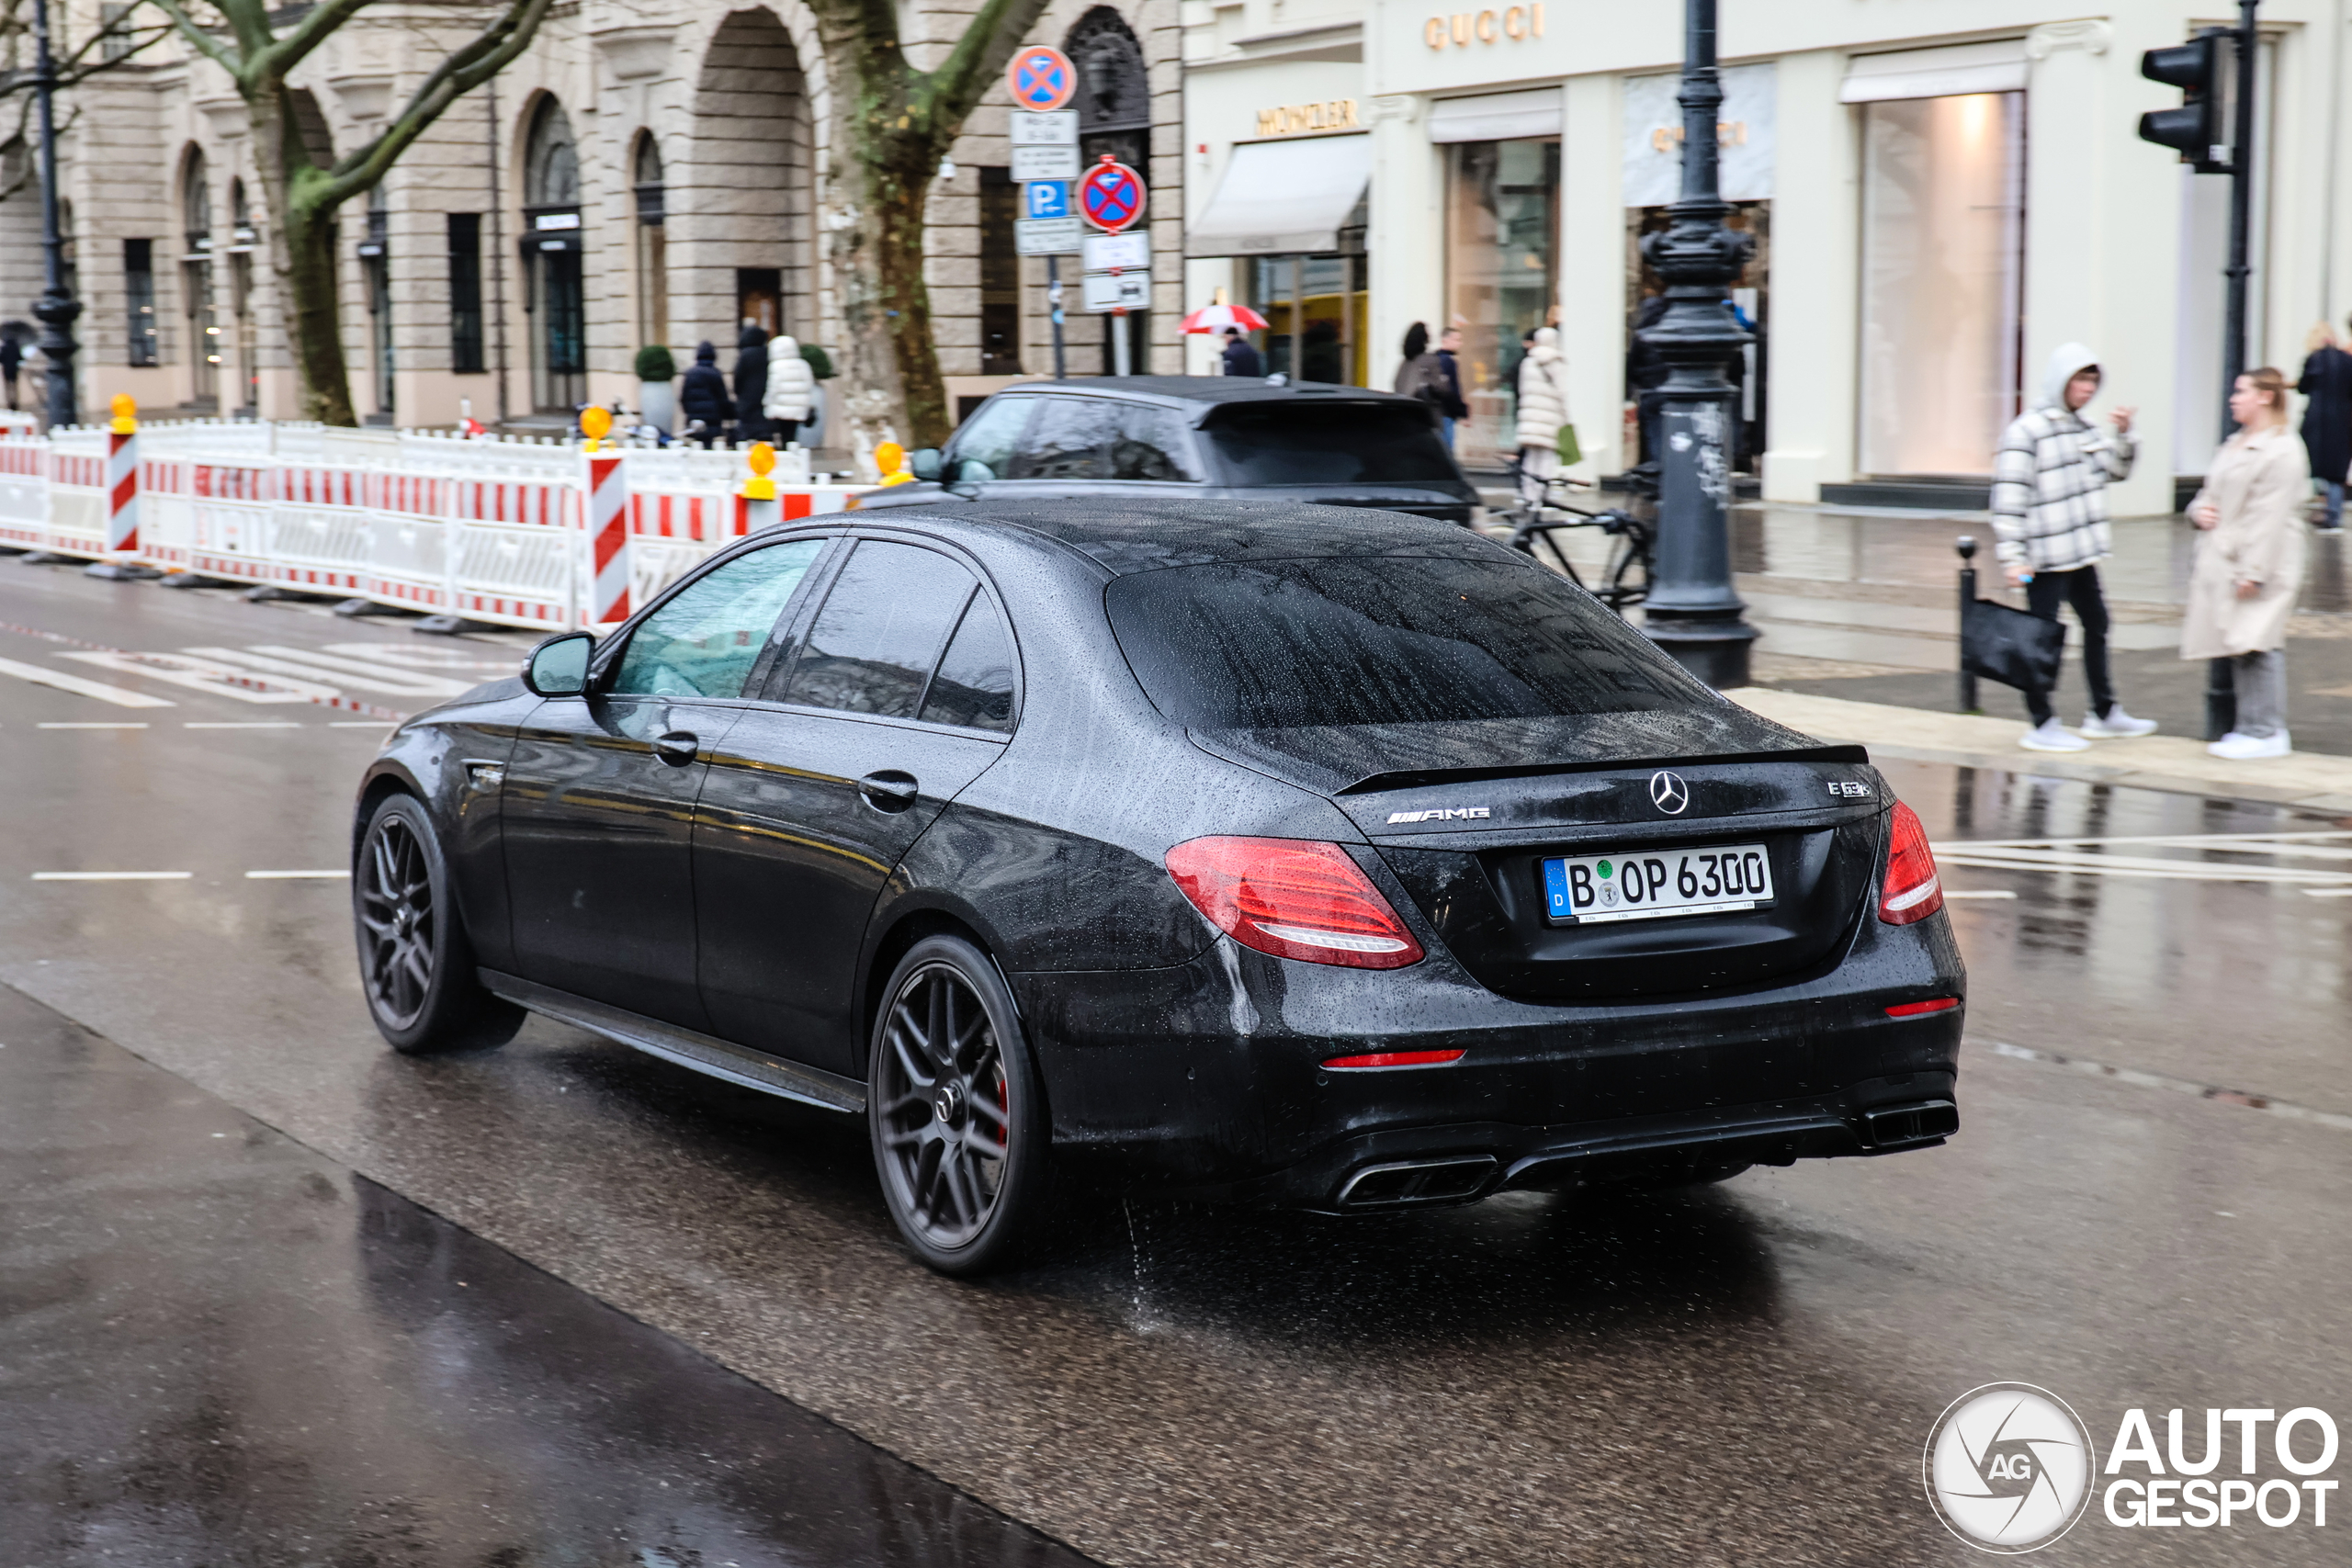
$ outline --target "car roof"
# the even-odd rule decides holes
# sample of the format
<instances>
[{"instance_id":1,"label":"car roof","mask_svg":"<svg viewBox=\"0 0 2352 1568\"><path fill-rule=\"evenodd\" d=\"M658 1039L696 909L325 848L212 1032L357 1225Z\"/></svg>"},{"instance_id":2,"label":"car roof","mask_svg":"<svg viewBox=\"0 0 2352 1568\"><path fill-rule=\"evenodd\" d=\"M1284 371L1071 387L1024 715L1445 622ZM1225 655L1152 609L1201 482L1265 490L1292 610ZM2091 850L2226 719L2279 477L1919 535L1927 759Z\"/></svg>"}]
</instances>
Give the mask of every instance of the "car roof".
<instances>
[{"instance_id":1,"label":"car roof","mask_svg":"<svg viewBox=\"0 0 2352 1568\"><path fill-rule=\"evenodd\" d=\"M881 526L933 522L947 524L949 535L966 528L1017 530L1043 537L1087 558L1113 576L1180 566L1278 559L1403 557L1522 561L1526 558L1461 525L1367 508L1326 506L1277 501L1091 496L1064 500L951 502L876 512L871 524Z\"/></svg>"},{"instance_id":2,"label":"car roof","mask_svg":"<svg viewBox=\"0 0 2352 1568\"><path fill-rule=\"evenodd\" d=\"M1277 385L1258 378L1159 376L1128 376L1021 382L1002 389L998 396L1076 395L1183 406L1197 418L1216 406L1245 402L1303 401L1389 402L1421 407L1420 400L1375 389L1328 383L1307 382Z\"/></svg>"}]
</instances>

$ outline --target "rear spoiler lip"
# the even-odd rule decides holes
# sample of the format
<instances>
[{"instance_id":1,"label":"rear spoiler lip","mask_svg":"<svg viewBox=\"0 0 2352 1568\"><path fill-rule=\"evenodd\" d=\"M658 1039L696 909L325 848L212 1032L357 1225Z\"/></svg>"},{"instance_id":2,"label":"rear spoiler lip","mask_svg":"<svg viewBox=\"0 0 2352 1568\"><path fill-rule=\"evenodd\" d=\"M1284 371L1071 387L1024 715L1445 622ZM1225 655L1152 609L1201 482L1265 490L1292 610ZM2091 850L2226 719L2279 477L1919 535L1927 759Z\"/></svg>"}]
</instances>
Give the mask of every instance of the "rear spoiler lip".
<instances>
[{"instance_id":1,"label":"rear spoiler lip","mask_svg":"<svg viewBox=\"0 0 2352 1568\"><path fill-rule=\"evenodd\" d=\"M1868 765L1868 749L1859 744L1823 744L1782 750L1716 754L1571 761L1474 768L1407 770L1369 774L1333 792L1333 798L1383 792L1494 780L1644 769L1691 768L1765 762L1840 762Z\"/></svg>"}]
</instances>

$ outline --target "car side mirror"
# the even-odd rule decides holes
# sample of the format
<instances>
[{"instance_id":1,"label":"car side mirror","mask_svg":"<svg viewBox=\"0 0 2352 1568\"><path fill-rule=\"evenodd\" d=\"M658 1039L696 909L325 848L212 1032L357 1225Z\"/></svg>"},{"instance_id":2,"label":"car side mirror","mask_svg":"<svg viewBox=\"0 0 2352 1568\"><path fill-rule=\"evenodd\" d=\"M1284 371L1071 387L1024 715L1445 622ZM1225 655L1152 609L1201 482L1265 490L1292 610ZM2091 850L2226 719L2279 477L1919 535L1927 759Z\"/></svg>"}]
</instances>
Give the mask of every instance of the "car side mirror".
<instances>
[{"instance_id":1,"label":"car side mirror","mask_svg":"<svg viewBox=\"0 0 2352 1568\"><path fill-rule=\"evenodd\" d=\"M909 461L911 471L916 480L936 482L940 478L943 470L941 451L935 448L920 448L910 454Z\"/></svg>"},{"instance_id":2,"label":"car side mirror","mask_svg":"<svg viewBox=\"0 0 2352 1568\"><path fill-rule=\"evenodd\" d=\"M526 660L523 677L526 689L540 697L551 697L582 694L586 688L590 658L595 645L595 637L583 631L554 635L537 645Z\"/></svg>"}]
</instances>

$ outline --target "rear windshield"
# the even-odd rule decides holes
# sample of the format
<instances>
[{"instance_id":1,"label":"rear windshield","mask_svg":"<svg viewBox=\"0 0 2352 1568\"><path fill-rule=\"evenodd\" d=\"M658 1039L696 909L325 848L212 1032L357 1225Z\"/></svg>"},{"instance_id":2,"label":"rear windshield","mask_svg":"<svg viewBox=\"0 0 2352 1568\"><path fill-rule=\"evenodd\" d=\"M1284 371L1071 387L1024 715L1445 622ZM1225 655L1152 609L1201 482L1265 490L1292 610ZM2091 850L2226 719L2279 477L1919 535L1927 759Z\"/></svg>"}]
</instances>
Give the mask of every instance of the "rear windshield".
<instances>
[{"instance_id":1,"label":"rear windshield","mask_svg":"<svg viewBox=\"0 0 2352 1568\"><path fill-rule=\"evenodd\" d=\"M1108 613L1123 650L1152 701L1170 719L1198 729L1453 721L1686 708L1709 702L1711 694L1597 602L1533 563L1419 558L1362 560L1313 559L1176 568L1120 577L1106 591Z\"/></svg>"},{"instance_id":2,"label":"rear windshield","mask_svg":"<svg viewBox=\"0 0 2352 1568\"><path fill-rule=\"evenodd\" d=\"M1431 423L1421 410L1406 405L1357 402L1322 403L1286 399L1274 402L1232 405L1218 411L1203 432L1227 471L1227 482L1240 485L1386 482L1423 483L1458 481L1458 474Z\"/></svg>"}]
</instances>

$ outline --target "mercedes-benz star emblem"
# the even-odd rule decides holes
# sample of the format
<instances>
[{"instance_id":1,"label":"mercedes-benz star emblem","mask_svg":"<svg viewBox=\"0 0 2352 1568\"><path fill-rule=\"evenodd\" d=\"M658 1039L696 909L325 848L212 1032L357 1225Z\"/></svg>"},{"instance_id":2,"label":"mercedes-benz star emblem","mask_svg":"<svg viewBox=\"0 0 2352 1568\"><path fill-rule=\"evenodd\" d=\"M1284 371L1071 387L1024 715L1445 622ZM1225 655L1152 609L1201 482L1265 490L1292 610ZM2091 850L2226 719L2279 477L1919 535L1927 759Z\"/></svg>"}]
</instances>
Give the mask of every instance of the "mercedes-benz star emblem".
<instances>
[{"instance_id":1,"label":"mercedes-benz star emblem","mask_svg":"<svg viewBox=\"0 0 2352 1568\"><path fill-rule=\"evenodd\" d=\"M1663 814L1675 815L1681 813L1688 806L1690 797L1687 784L1679 775L1671 772L1662 771L1654 774L1649 783L1649 792L1654 804Z\"/></svg>"}]
</instances>

